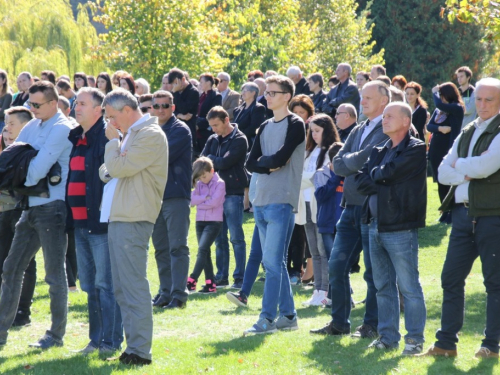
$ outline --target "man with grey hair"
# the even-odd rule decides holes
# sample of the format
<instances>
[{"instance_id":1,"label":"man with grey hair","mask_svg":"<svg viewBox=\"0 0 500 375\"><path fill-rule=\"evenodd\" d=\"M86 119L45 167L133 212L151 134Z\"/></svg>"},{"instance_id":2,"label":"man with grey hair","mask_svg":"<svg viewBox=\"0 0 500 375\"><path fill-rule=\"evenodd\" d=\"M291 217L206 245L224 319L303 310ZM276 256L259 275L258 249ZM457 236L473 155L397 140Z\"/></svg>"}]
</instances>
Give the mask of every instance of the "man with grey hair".
<instances>
[{"instance_id":1,"label":"man with grey hair","mask_svg":"<svg viewBox=\"0 0 500 375\"><path fill-rule=\"evenodd\" d=\"M298 66L292 66L288 68L286 75L294 82L295 88L295 92L294 96L302 94L309 96L311 93L308 83L301 70Z\"/></svg>"},{"instance_id":2,"label":"man with grey hair","mask_svg":"<svg viewBox=\"0 0 500 375\"><path fill-rule=\"evenodd\" d=\"M168 165L168 146L165 134L158 125L156 117L141 113L136 98L129 92L122 89L118 89L109 93L105 98L102 105L108 122L105 133L109 141L106 145L103 164L99 171L101 180L108 181L104 189L101 212L101 222L108 222L108 239L113 283L116 299L121 310L127 343L127 347L118 359L125 364L134 365L151 364L153 322L150 287L147 278L147 258L149 241L160 210L167 179ZM118 130L125 135L121 141Z\"/></svg>"},{"instance_id":3,"label":"man with grey hair","mask_svg":"<svg viewBox=\"0 0 500 375\"><path fill-rule=\"evenodd\" d=\"M350 65L346 63L341 63L337 66L336 75L339 82L336 86L331 89L324 101L322 108L323 112L328 114L332 117L334 117L339 105L345 103L349 103L353 105L358 113L359 112L360 96L356 83L350 79L352 69Z\"/></svg>"},{"instance_id":4,"label":"man with grey hair","mask_svg":"<svg viewBox=\"0 0 500 375\"><path fill-rule=\"evenodd\" d=\"M343 143L346 142L348 136L357 124L356 120L357 118L357 113L356 108L352 104L348 103L344 103L339 106L337 111L335 115L335 122L340 138Z\"/></svg>"},{"instance_id":5,"label":"man with grey hair","mask_svg":"<svg viewBox=\"0 0 500 375\"><path fill-rule=\"evenodd\" d=\"M234 117L233 112L235 108L239 105L240 99L240 94L237 92L229 88L230 76L228 73L222 72L217 75L217 77L219 80L219 84L217 85L217 89L218 93L222 95L222 106L228 114L231 121L232 121Z\"/></svg>"},{"instance_id":6,"label":"man with grey hair","mask_svg":"<svg viewBox=\"0 0 500 375\"><path fill-rule=\"evenodd\" d=\"M108 240L108 223L100 223L100 207L103 194L104 184L99 177L99 168L104 162L104 150L108 141L105 135L106 124L103 118L101 105L104 99L104 93L94 88L84 87L79 90L75 103L75 114L79 125L69 133L69 139L73 146L70 157L70 169L68 177L67 194L66 198L74 224L74 235L76 246L76 258L81 289L87 293L87 300L89 319L89 341L86 347L78 352L87 354L97 351L101 353L110 353L119 349L123 340L123 328L120 310L115 298L112 279Z\"/></svg>"},{"instance_id":7,"label":"man with grey hair","mask_svg":"<svg viewBox=\"0 0 500 375\"><path fill-rule=\"evenodd\" d=\"M401 338L399 331L400 309L398 289L405 299L405 325L408 332L405 338L405 348L402 355L419 355L423 349L426 309L421 285L419 281L418 260L418 228L425 227L427 195L426 182L426 144L410 135L412 111L408 103L394 102L384 108L382 123L383 131L390 139L383 145L372 149L369 159L355 177L355 184L359 193L366 196L362 211L362 222L369 225L369 248L375 286L377 290L378 320L378 338L368 346L376 349L387 350L397 349Z\"/></svg>"},{"instance_id":8,"label":"man with grey hair","mask_svg":"<svg viewBox=\"0 0 500 375\"><path fill-rule=\"evenodd\" d=\"M498 245L500 241L500 200L498 194L500 186L500 80L493 78L484 78L477 83L474 94L478 118L463 129L439 167L439 182L452 186L440 209L444 211L452 210L453 220L447 255L441 277L443 296L441 327L436 334L436 341L426 354L436 356L457 356L458 335L463 326L465 307L465 281L477 257L481 259L483 276L487 294L485 335L480 348L474 355L478 358L498 358L500 331L500 259L498 255Z\"/></svg>"},{"instance_id":9,"label":"man with grey hair","mask_svg":"<svg viewBox=\"0 0 500 375\"><path fill-rule=\"evenodd\" d=\"M385 144L389 137L383 133L382 124L383 109L390 103L390 92L386 84L379 81L373 81L366 84L362 90L362 100L361 104L368 120L355 127L349 135L343 147L334 158L333 162L335 174L345 177L344 186L343 203L345 208L336 227L337 231L329 261L329 271L332 301L332 320L324 327L310 332L315 334L342 335L350 333L351 291L349 274L359 255L363 249L365 268L364 278L367 284L366 309L362 325L357 327L353 337L375 339L377 335L378 313L376 295L376 290L373 280L369 248L368 225L361 222L363 204L366 196L358 192L355 185L354 177L363 166L370 155L373 148Z\"/></svg>"}]
</instances>

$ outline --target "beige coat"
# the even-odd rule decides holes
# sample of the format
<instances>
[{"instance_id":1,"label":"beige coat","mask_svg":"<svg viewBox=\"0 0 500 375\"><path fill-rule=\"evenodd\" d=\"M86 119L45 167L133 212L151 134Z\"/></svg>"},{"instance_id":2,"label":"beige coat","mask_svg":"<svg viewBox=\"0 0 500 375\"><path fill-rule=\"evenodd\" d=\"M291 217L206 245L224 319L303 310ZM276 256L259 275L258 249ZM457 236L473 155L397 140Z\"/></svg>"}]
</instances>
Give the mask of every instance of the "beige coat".
<instances>
[{"instance_id":1,"label":"beige coat","mask_svg":"<svg viewBox=\"0 0 500 375\"><path fill-rule=\"evenodd\" d=\"M239 105L240 99L240 94L237 92L233 90L229 90L228 94L227 94L222 103L223 108L228 112L230 120L233 120L234 116L233 113L235 108Z\"/></svg>"},{"instance_id":2,"label":"beige coat","mask_svg":"<svg viewBox=\"0 0 500 375\"><path fill-rule=\"evenodd\" d=\"M104 158L104 163L100 170L101 180L107 182L106 175L119 179L114 193L109 221L133 222L144 221L155 223L160 211L168 173L168 145L164 131L158 126L157 117L152 118L134 127L130 128L125 150L121 152L121 142L112 141L107 143Z\"/></svg>"}]
</instances>

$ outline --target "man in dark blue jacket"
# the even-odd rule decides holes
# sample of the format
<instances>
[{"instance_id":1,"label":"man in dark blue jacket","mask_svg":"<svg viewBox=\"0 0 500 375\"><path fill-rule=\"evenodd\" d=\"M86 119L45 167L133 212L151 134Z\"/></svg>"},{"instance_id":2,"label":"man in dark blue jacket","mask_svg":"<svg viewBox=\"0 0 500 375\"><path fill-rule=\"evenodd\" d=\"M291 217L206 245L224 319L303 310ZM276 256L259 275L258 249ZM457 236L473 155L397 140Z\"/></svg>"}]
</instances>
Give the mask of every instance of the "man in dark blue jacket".
<instances>
[{"instance_id":1,"label":"man in dark blue jacket","mask_svg":"<svg viewBox=\"0 0 500 375\"><path fill-rule=\"evenodd\" d=\"M240 289L242 285L245 268L246 256L246 245L242 226L243 220L243 203L244 191L248 183L247 175L244 166L248 145L245 135L238 129L237 125L229 123L229 114L220 106L215 106L207 115L207 119L214 133L208 140L202 153L213 161L214 167L226 184L226 195L224 205L224 214L223 227L216 241L216 263L217 267L216 282L217 286L228 286L229 260L229 243L227 234L229 230L235 256L236 267L233 273L234 283L232 287Z\"/></svg>"},{"instance_id":2,"label":"man in dark blue jacket","mask_svg":"<svg viewBox=\"0 0 500 375\"><path fill-rule=\"evenodd\" d=\"M160 90L153 94L153 115L158 117L159 123L166 134L169 148L169 160L167 184L164 194L162 208L154 227L152 237L158 269L160 282L160 289L158 294L153 300L153 306L167 308L181 308L185 307L188 295L186 291L186 287L189 268L189 251L187 240L190 222L190 203L192 164L192 136L189 127L174 115L175 108L173 95L169 92Z\"/></svg>"},{"instance_id":3,"label":"man in dark blue jacket","mask_svg":"<svg viewBox=\"0 0 500 375\"><path fill-rule=\"evenodd\" d=\"M340 82L333 88L330 91L325 99L322 109L323 112L328 114L333 118L340 105L344 103L351 103L359 114L360 100L360 95L356 83L349 79L353 68L347 63L340 63L336 70L336 75Z\"/></svg>"},{"instance_id":4,"label":"man in dark blue jacket","mask_svg":"<svg viewBox=\"0 0 500 375\"><path fill-rule=\"evenodd\" d=\"M73 145L70 157L70 170L68 178L67 195L67 201L74 221L76 249L79 279L81 288L88 296L89 326L89 337L90 341L80 353L87 354L97 351L108 354L120 349L123 338L123 327L120 309L115 299L113 287L108 241L108 223L100 223L100 207L103 194L104 184L99 177L99 168L104 162L105 145L108 141L105 135L105 123L103 119L101 105L105 96L98 90L94 88L81 88L75 101L75 112L77 121L81 125L70 131L69 139Z\"/></svg>"}]
</instances>

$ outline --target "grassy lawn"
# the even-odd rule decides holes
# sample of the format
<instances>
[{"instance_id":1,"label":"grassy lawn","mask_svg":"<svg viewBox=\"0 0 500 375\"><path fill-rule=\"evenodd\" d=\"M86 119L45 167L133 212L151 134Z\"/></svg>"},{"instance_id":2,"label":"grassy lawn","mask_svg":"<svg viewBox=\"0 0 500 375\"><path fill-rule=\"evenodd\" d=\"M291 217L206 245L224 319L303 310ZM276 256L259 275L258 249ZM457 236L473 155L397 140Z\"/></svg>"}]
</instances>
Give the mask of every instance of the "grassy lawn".
<instances>
[{"instance_id":1,"label":"grassy lawn","mask_svg":"<svg viewBox=\"0 0 500 375\"><path fill-rule=\"evenodd\" d=\"M280 332L273 335L243 337L241 333L255 322L260 311L263 283L256 283L247 309L237 308L226 299L224 289L211 296L196 294L190 295L186 310L172 312L154 310L153 365L140 368L131 368L115 362L104 362L98 354L84 356L71 352L85 346L88 341L86 294L81 292L69 294L69 315L64 347L42 352L28 348L28 343L36 341L50 325L48 288L44 281L43 258L38 252L38 280L32 312L32 326L11 330L8 343L0 353L0 374L109 374L113 373L142 374L192 374L203 373L226 374L450 374L500 374L500 367L494 360L478 361L472 357L481 344L485 320L485 294L479 261L476 263L467 282L467 310L464 328L460 336L458 359L405 358L400 355L401 351L386 353L367 349L368 340L353 340L349 337L318 337L309 334L309 329L321 327L330 320L329 309L305 308L300 304L312 294L311 287L293 286L300 330L293 332ZM438 223L438 201L435 186L429 179L429 202L426 228L420 232L420 274L427 305L426 348L434 341L434 333L440 327L441 299L440 274L445 257L450 227ZM363 300L366 288L360 273L352 277L355 301ZM159 287L153 248L150 249L149 278L152 292ZM364 308L362 304L354 309L351 318L353 328L362 323ZM248 250L254 223L252 215L245 215L245 231ZM189 238L193 268L197 249L194 229ZM401 326L404 335L404 320L402 315Z\"/></svg>"}]
</instances>

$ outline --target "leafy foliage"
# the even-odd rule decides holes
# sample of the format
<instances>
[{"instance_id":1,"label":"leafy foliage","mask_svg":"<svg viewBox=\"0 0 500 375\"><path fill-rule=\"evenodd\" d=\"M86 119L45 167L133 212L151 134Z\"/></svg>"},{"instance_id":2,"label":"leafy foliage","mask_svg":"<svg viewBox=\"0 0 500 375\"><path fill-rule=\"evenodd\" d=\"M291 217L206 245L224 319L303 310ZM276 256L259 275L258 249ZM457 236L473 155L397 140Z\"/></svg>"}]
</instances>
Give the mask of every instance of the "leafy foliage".
<instances>
[{"instance_id":1,"label":"leafy foliage","mask_svg":"<svg viewBox=\"0 0 500 375\"><path fill-rule=\"evenodd\" d=\"M73 15L71 8L67 0L15 0L0 0L0 66L8 72L11 82L15 83L14 79L21 71L28 71L38 75L43 70L47 69L54 70L58 75L84 71L90 74L95 74L104 69L104 64L96 57L95 50L98 40L95 30L90 23L86 12L80 12L76 21Z\"/></svg>"},{"instance_id":2,"label":"leafy foliage","mask_svg":"<svg viewBox=\"0 0 500 375\"><path fill-rule=\"evenodd\" d=\"M256 69L284 71L290 65L298 65L308 73L319 70L326 75L333 73L337 64L342 61L352 62L355 69L367 69L372 63L383 63L383 50L372 56L371 28L367 25L366 14L357 16L355 12L357 6L354 1L315 0L195 0L188 2L177 0L153 0L146 2L135 2L131 0L108 0L94 7L102 13L94 18L108 27L109 33L102 36L101 56L115 69L125 69L158 85L164 73L176 65L194 76L207 71L215 72L224 70L232 75L233 84L239 85L244 81L248 71Z\"/></svg>"}]
</instances>

